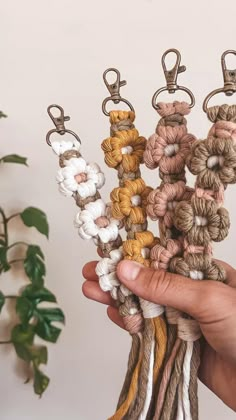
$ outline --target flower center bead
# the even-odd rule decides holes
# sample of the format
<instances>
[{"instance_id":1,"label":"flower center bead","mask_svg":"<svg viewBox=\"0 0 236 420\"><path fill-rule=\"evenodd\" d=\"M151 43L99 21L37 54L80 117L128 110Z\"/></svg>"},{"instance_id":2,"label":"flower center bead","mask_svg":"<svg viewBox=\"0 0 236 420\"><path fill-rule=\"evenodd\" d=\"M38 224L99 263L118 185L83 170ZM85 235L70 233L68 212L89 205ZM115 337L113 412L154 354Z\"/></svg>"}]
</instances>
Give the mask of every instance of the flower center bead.
<instances>
[{"instance_id":1,"label":"flower center bead","mask_svg":"<svg viewBox=\"0 0 236 420\"><path fill-rule=\"evenodd\" d=\"M132 154L133 150L133 147L128 145L129 146L123 147L121 149L121 153L124 154Z\"/></svg>"},{"instance_id":2,"label":"flower center bead","mask_svg":"<svg viewBox=\"0 0 236 420\"><path fill-rule=\"evenodd\" d=\"M215 167L222 167L224 163L224 157L222 156L217 155L214 155L210 156L207 160L207 166L210 170L211 169Z\"/></svg>"},{"instance_id":3,"label":"flower center bead","mask_svg":"<svg viewBox=\"0 0 236 420\"><path fill-rule=\"evenodd\" d=\"M195 216L195 224L198 226L205 226L207 225L207 221L206 217L199 216Z\"/></svg>"},{"instance_id":4,"label":"flower center bead","mask_svg":"<svg viewBox=\"0 0 236 420\"><path fill-rule=\"evenodd\" d=\"M141 201L141 196L139 195L135 195L131 197L131 202L134 207L136 207L140 205L142 200Z\"/></svg>"},{"instance_id":5,"label":"flower center bead","mask_svg":"<svg viewBox=\"0 0 236 420\"><path fill-rule=\"evenodd\" d=\"M176 154L179 150L179 145L177 144L169 144L171 145L167 145L164 149L164 154L169 157L176 155Z\"/></svg>"},{"instance_id":6,"label":"flower center bead","mask_svg":"<svg viewBox=\"0 0 236 420\"><path fill-rule=\"evenodd\" d=\"M100 228L104 228L108 226L109 224L109 222L106 216L102 216L98 217L95 221L95 224Z\"/></svg>"},{"instance_id":7,"label":"flower center bead","mask_svg":"<svg viewBox=\"0 0 236 420\"><path fill-rule=\"evenodd\" d=\"M145 247L141 249L141 254L144 259L148 259L150 256L150 249L146 247Z\"/></svg>"},{"instance_id":8,"label":"flower center bead","mask_svg":"<svg viewBox=\"0 0 236 420\"><path fill-rule=\"evenodd\" d=\"M167 203L167 207L169 211L170 209L170 211L175 209L175 208L177 204L177 202L175 201L171 201Z\"/></svg>"},{"instance_id":9,"label":"flower center bead","mask_svg":"<svg viewBox=\"0 0 236 420\"><path fill-rule=\"evenodd\" d=\"M191 270L189 274L190 274L190 278L194 280L203 280L204 276L203 272L201 271L195 270Z\"/></svg>"},{"instance_id":10,"label":"flower center bead","mask_svg":"<svg viewBox=\"0 0 236 420\"><path fill-rule=\"evenodd\" d=\"M76 177L74 177L77 183L79 184L83 182L86 182L87 180L87 174L85 173L81 173L76 175L74 176Z\"/></svg>"}]
</instances>

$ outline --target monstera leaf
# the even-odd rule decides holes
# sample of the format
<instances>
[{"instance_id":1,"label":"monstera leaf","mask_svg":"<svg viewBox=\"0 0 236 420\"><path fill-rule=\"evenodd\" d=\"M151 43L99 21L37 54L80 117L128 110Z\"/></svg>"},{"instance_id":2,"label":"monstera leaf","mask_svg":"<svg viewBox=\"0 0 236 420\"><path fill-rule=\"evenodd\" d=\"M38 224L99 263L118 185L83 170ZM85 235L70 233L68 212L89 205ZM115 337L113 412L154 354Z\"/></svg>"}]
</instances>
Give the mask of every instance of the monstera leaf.
<instances>
[{"instance_id":1,"label":"monstera leaf","mask_svg":"<svg viewBox=\"0 0 236 420\"><path fill-rule=\"evenodd\" d=\"M33 285L28 285L24 290L19 298L17 298L16 306L16 310L18 314L23 325L27 325L32 318L34 322L35 333L40 337L46 341L52 342L56 342L60 334L61 329L53 325L54 322L60 323L64 323L65 319L64 315L60 308L55 307L53 308L38 307L39 304L43 302L56 302L56 298L50 291L43 287L39 288Z\"/></svg>"},{"instance_id":2,"label":"monstera leaf","mask_svg":"<svg viewBox=\"0 0 236 420\"><path fill-rule=\"evenodd\" d=\"M43 284L43 278L45 275L46 271L44 261L44 256L39 246L35 245L29 245L27 251L26 256L24 262L24 268L27 275L32 283L37 286L42 286Z\"/></svg>"}]
</instances>

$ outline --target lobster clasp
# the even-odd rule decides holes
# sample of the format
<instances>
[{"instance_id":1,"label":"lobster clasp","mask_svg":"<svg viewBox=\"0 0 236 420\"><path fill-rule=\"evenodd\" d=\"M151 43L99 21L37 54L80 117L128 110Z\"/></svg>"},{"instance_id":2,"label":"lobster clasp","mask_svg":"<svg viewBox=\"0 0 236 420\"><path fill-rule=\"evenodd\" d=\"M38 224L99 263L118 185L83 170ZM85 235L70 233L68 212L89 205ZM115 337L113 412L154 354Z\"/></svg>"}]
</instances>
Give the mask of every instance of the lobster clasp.
<instances>
[{"instance_id":1,"label":"lobster clasp","mask_svg":"<svg viewBox=\"0 0 236 420\"><path fill-rule=\"evenodd\" d=\"M65 126L65 122L70 120L70 117L64 115L64 110L61 106L52 104L54 105L50 105L47 109L48 113L56 128L56 131L61 134L64 134L66 130ZM55 108L58 109L60 111L60 115L58 117L54 116L51 110Z\"/></svg>"},{"instance_id":2,"label":"lobster clasp","mask_svg":"<svg viewBox=\"0 0 236 420\"><path fill-rule=\"evenodd\" d=\"M48 105L47 111L56 128L49 131L46 136L46 141L49 146L52 146L50 138L52 134L57 133L61 134L59 135L65 135L63 134L68 133L72 135L77 141L77 142L81 144L81 141L78 135L72 131L67 129L66 128L64 123L70 120L70 116L65 116L64 111L64 109L59 105L53 104L49 106ZM60 115L57 117L52 113L52 109L53 109L55 108L60 111Z\"/></svg>"},{"instance_id":3,"label":"lobster clasp","mask_svg":"<svg viewBox=\"0 0 236 420\"><path fill-rule=\"evenodd\" d=\"M176 49L169 49L165 51L162 57L162 65L166 81L166 86L158 89L154 94L152 100L152 105L154 109L158 110L159 106L157 102L157 98L162 92L166 91L170 94L172 94L179 90L186 92L189 96L191 100L189 107L192 108L195 104L195 99L193 94L188 88L178 85L177 82L178 74L186 71L186 67L184 65L180 65L181 60L181 56L180 52ZM174 53L176 56L176 62L173 68L168 70L165 62L166 56L170 53Z\"/></svg>"},{"instance_id":4,"label":"lobster clasp","mask_svg":"<svg viewBox=\"0 0 236 420\"><path fill-rule=\"evenodd\" d=\"M119 103L120 99L121 99L120 90L121 87L126 85L127 83L125 80L121 81L120 78L120 73L117 69L113 68L110 68L106 70L103 75L103 79L106 85L108 90L110 93L111 94L110 99L112 99L114 103ZM111 72L116 73L116 81L110 84L107 79L106 76L106 75Z\"/></svg>"},{"instance_id":5,"label":"lobster clasp","mask_svg":"<svg viewBox=\"0 0 236 420\"><path fill-rule=\"evenodd\" d=\"M222 93L223 93L227 96L232 96L236 91L236 68L235 70L231 70L227 68L226 63L226 56L230 54L232 54L236 56L236 51L234 50L227 50L222 54L221 59L222 70L223 74L224 86L220 88L214 90L208 94L203 103L203 108L204 112L208 112L208 104L211 98L217 94Z\"/></svg>"},{"instance_id":6,"label":"lobster clasp","mask_svg":"<svg viewBox=\"0 0 236 420\"><path fill-rule=\"evenodd\" d=\"M182 65L180 65L181 59L181 55L179 51L175 49L169 49L163 54L162 59L162 66L163 68L166 81L166 86L169 93L174 93L178 88L177 82L178 74L183 72L186 71L186 66ZM173 68L169 70L167 70L165 60L166 56L170 53L175 53L176 55L176 62Z\"/></svg>"},{"instance_id":7,"label":"lobster clasp","mask_svg":"<svg viewBox=\"0 0 236 420\"><path fill-rule=\"evenodd\" d=\"M236 91L236 69L233 70L227 69L226 62L226 56L230 54L236 55L236 51L232 50L227 50L222 54L221 61L223 74L224 82L224 91L227 96L232 96Z\"/></svg>"},{"instance_id":8,"label":"lobster clasp","mask_svg":"<svg viewBox=\"0 0 236 420\"><path fill-rule=\"evenodd\" d=\"M119 102L123 102L127 104L132 111L134 110L130 102L120 96L120 89L121 87L126 85L128 83L124 80L121 80L120 72L117 69L113 68L108 68L103 74L103 79L106 86L110 94L111 95L103 100L102 107L103 113L108 116L109 116L109 112L107 112L106 107L107 102L112 101L114 102L112 103L118 104ZM116 74L116 79L113 83L109 83L106 77L109 72L112 72Z\"/></svg>"}]
</instances>

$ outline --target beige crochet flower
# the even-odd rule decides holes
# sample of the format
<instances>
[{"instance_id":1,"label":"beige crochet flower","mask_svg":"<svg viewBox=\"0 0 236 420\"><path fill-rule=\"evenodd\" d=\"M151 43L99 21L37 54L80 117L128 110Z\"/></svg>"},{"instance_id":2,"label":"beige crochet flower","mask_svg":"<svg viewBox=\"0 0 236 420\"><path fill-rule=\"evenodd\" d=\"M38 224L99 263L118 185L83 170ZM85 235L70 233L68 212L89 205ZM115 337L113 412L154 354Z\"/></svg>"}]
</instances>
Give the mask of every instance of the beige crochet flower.
<instances>
[{"instance_id":1,"label":"beige crochet flower","mask_svg":"<svg viewBox=\"0 0 236 420\"><path fill-rule=\"evenodd\" d=\"M196 141L193 145L190 154L187 159L187 164L190 171L195 175L197 175L197 185L202 188L209 188L217 191L222 184L236 183L236 153L233 147L231 139L223 139L215 137L210 137L203 141Z\"/></svg>"},{"instance_id":2,"label":"beige crochet flower","mask_svg":"<svg viewBox=\"0 0 236 420\"><path fill-rule=\"evenodd\" d=\"M184 233L188 242L194 245L199 245L201 246L209 244L211 240L218 242L223 240L228 234L230 222L228 211L223 207L218 208L217 204L212 200L207 200L203 198L198 198L194 196L189 203L184 201L178 204L175 209L175 216L174 221L176 228Z\"/></svg>"}]
</instances>

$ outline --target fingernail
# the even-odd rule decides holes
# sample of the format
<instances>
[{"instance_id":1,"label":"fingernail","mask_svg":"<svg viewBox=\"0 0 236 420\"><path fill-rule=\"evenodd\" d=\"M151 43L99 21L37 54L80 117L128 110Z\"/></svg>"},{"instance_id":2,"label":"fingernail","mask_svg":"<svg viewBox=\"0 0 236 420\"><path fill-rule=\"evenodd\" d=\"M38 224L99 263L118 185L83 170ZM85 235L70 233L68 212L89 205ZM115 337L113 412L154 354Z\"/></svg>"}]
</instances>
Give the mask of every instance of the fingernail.
<instances>
[{"instance_id":1,"label":"fingernail","mask_svg":"<svg viewBox=\"0 0 236 420\"><path fill-rule=\"evenodd\" d=\"M123 261L119 263L118 268L118 275L120 279L128 282L128 281L135 280L138 276L142 267L142 265L136 262L130 261Z\"/></svg>"}]
</instances>

